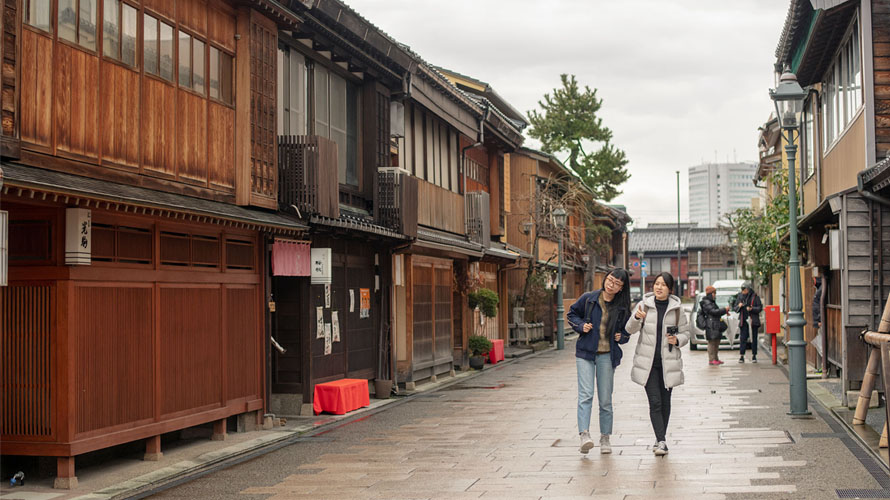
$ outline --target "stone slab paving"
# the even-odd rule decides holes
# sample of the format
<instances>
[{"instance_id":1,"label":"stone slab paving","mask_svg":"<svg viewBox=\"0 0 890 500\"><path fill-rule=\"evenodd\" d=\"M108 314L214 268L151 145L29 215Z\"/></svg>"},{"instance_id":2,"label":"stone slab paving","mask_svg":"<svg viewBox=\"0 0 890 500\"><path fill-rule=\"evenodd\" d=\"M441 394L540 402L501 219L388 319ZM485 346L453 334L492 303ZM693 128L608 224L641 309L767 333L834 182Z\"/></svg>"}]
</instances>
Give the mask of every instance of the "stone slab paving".
<instances>
[{"instance_id":1,"label":"stone slab paving","mask_svg":"<svg viewBox=\"0 0 890 500\"><path fill-rule=\"evenodd\" d=\"M598 445L587 455L579 454L576 424L576 380L573 342L568 342L565 351L545 352L422 397L387 411L407 411L409 405L423 405L417 417L357 439L305 461L275 483L237 489L242 498L306 499L422 499L507 498L511 500L557 498L643 499L794 498L837 498L836 488L881 488L875 480L837 439L801 439L801 433L825 433L831 430L821 418L793 419L787 416L788 386L784 372L765 363L739 365L731 361L720 367L708 367L706 353L684 351L687 384L675 390L668 436L669 455L655 458L650 448L654 441L644 390L629 380L633 341L625 349L625 359L615 375L613 453L601 456ZM592 435L598 444L597 410L594 405ZM724 351L724 359L735 359L732 352Z\"/></svg>"}]
</instances>

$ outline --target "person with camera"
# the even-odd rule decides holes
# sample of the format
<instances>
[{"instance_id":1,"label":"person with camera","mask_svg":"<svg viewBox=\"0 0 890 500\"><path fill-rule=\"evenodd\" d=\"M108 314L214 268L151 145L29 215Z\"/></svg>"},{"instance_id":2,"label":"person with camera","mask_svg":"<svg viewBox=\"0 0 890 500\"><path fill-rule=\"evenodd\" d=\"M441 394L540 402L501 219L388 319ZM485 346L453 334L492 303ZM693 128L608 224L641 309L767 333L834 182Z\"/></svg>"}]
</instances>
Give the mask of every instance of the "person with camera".
<instances>
[{"instance_id":1,"label":"person with camera","mask_svg":"<svg viewBox=\"0 0 890 500\"><path fill-rule=\"evenodd\" d=\"M655 456L667 455L666 433L670 415L672 389L684 383L683 365L680 348L689 342L689 328L687 316L682 310L680 298L670 293L674 285L674 279L668 272L657 274L653 287L653 292L647 293L635 307L632 315L626 325L627 332L632 335L640 332L634 356L631 377L634 382L645 387L650 409L650 418L656 438L656 442L652 449Z\"/></svg>"},{"instance_id":2,"label":"person with camera","mask_svg":"<svg viewBox=\"0 0 890 500\"><path fill-rule=\"evenodd\" d=\"M578 393L577 421L581 443L580 452L586 455L595 445L590 436L589 429L595 385L599 404L600 454L611 454L610 436L612 432L613 418L612 395L615 369L621 361L623 353L619 346L630 339L623 327L630 315L629 276L626 270L619 268L611 271L604 279L602 289L583 294L570 308L567 318L570 325L580 336L576 344L576 358Z\"/></svg>"},{"instance_id":3,"label":"person with camera","mask_svg":"<svg viewBox=\"0 0 890 500\"><path fill-rule=\"evenodd\" d=\"M728 326L721 318L727 312L716 304L716 288L712 286L708 286L705 290L705 295L702 299L700 305L701 308L699 314L703 315L705 322L705 335L708 345L709 365L719 366L724 363L718 356L720 340Z\"/></svg>"},{"instance_id":4,"label":"person with camera","mask_svg":"<svg viewBox=\"0 0 890 500\"><path fill-rule=\"evenodd\" d=\"M758 331L761 325L760 316L763 306L760 298L754 291L750 282L745 281L742 286L733 309L739 313L740 343L740 354L739 363L745 363L745 357L746 345L749 340L749 330L752 356L752 363L757 363L757 343ZM729 306L727 306L727 313L729 310ZM750 320L750 331L749 328L749 318Z\"/></svg>"}]
</instances>

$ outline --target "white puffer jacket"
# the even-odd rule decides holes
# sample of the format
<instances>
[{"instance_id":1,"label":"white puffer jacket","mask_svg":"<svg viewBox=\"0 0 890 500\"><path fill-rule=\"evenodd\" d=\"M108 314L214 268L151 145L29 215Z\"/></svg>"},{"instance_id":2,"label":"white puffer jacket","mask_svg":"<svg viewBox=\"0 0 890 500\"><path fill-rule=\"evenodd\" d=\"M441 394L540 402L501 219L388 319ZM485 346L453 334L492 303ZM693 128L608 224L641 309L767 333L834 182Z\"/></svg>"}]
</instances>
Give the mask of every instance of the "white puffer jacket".
<instances>
[{"instance_id":1,"label":"white puffer jacket","mask_svg":"<svg viewBox=\"0 0 890 500\"><path fill-rule=\"evenodd\" d=\"M670 388L678 386L684 383L683 365L681 355L681 348L689 342L689 327L686 313L682 310L680 299L674 295L669 295L669 304L662 323L663 329L660 346L665 387ZM654 294L650 292L644 295L643 299L637 305L632 308L631 316L626 325L626 330L630 335L640 333L636 347L631 374L632 381L644 386L648 380L653 364L657 331L657 311ZM669 352L666 331L668 326L678 326L678 344ZM648 305L647 316L644 321L636 319L636 312ZM677 322L677 310L679 310L679 326Z\"/></svg>"}]
</instances>

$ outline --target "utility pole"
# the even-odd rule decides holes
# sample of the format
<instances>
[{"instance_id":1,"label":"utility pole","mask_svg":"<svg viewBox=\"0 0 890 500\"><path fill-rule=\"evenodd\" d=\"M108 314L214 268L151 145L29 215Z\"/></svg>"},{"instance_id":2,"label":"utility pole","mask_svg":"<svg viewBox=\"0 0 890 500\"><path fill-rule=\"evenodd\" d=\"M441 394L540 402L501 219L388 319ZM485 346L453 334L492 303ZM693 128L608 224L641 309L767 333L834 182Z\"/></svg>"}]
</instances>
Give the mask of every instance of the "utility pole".
<instances>
[{"instance_id":1,"label":"utility pole","mask_svg":"<svg viewBox=\"0 0 890 500\"><path fill-rule=\"evenodd\" d=\"M677 257L678 263L677 286L677 295L681 297L682 289L682 284L681 277L682 273L681 256L681 234L680 211L680 171L676 170L677 186Z\"/></svg>"}]
</instances>

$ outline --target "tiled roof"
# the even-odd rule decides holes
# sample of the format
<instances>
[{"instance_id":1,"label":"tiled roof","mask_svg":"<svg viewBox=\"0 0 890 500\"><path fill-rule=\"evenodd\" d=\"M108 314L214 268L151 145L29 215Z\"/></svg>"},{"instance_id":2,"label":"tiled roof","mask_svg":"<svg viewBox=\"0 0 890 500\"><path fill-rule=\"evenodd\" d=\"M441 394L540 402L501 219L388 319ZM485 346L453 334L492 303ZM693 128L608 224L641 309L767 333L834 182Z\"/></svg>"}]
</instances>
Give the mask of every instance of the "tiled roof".
<instances>
[{"instance_id":1,"label":"tiled roof","mask_svg":"<svg viewBox=\"0 0 890 500\"><path fill-rule=\"evenodd\" d=\"M677 248L677 242L678 236L676 228L659 227L654 229L650 228L644 228L636 229L628 234L628 246L629 252L675 252ZM723 229L715 228L680 228L680 251L721 247L729 244L728 238Z\"/></svg>"}]
</instances>

